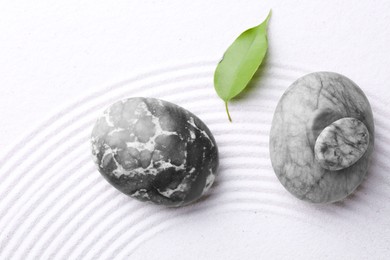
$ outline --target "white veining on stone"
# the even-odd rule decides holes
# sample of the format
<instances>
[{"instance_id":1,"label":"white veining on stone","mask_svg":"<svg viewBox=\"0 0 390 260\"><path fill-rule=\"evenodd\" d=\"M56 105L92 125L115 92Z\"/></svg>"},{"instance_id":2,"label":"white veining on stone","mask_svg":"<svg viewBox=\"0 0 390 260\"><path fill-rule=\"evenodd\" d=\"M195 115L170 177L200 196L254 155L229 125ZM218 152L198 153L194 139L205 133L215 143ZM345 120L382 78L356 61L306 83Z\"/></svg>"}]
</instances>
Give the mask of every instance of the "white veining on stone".
<instances>
[{"instance_id":1,"label":"white veining on stone","mask_svg":"<svg viewBox=\"0 0 390 260\"><path fill-rule=\"evenodd\" d=\"M208 139L211 139L209 135L204 130L199 128L195 123L193 117L190 117L190 118L187 122L195 128L199 130L202 134L202 135ZM211 143L212 146L215 146L213 145L215 144ZM191 138L192 136L192 131L191 133Z\"/></svg>"},{"instance_id":2,"label":"white veining on stone","mask_svg":"<svg viewBox=\"0 0 390 260\"><path fill-rule=\"evenodd\" d=\"M150 98L131 98L112 104L105 112L102 117L98 119L91 138L94 160L98 163L100 172L118 189L130 196L143 200L150 200L156 203L177 206L190 203L203 194L195 187L199 185L206 185L208 190L215 178L209 178L208 174L213 174L218 164L217 151L214 141L205 130L209 131L203 123L189 112L173 104ZM199 193L195 196L191 193L193 189ZM145 189L148 196L147 198L144 193Z\"/></svg>"},{"instance_id":3,"label":"white veining on stone","mask_svg":"<svg viewBox=\"0 0 390 260\"><path fill-rule=\"evenodd\" d=\"M208 175L206 180L206 184L203 190L202 194L205 194L210 188L214 182L215 178L215 175L210 171L209 175Z\"/></svg>"}]
</instances>

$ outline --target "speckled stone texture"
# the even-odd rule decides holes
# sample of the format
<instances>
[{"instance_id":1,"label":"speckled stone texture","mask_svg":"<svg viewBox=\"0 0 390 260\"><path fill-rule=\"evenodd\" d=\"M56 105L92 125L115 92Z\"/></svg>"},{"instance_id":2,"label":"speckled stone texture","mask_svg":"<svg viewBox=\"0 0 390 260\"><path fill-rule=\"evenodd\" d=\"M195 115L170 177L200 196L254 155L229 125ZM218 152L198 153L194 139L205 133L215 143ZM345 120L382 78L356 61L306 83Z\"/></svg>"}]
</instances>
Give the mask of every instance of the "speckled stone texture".
<instances>
[{"instance_id":1,"label":"speckled stone texture","mask_svg":"<svg viewBox=\"0 0 390 260\"><path fill-rule=\"evenodd\" d=\"M330 170L340 170L348 167L352 165L356 162L363 156L367 149L369 144L369 134L368 130L362 122L354 118L343 118L334 122L323 130L317 138L314 149L317 162L324 168Z\"/></svg>"},{"instance_id":2,"label":"speckled stone texture","mask_svg":"<svg viewBox=\"0 0 390 260\"><path fill-rule=\"evenodd\" d=\"M374 142L374 126L373 117L370 105L362 90L353 82L340 74L328 72L318 72L304 76L293 83L285 92L279 102L274 114L270 136L270 155L273 168L278 178L287 190L300 199L316 203L334 202L343 199L354 191L363 180L367 173L370 156L373 150ZM368 130L369 143L365 152L357 162L346 168L336 171L323 168L315 157L314 146L319 135L325 128L341 118L355 118L362 122Z\"/></svg>"},{"instance_id":3,"label":"speckled stone texture","mask_svg":"<svg viewBox=\"0 0 390 260\"><path fill-rule=\"evenodd\" d=\"M130 98L118 102L110 106L97 121L93 130L91 138L93 156L100 172L112 185L122 192L142 201L148 201L169 206L181 206L186 205L196 200L210 188L214 181L218 165L218 152L217 145L210 131L202 121L190 112L172 103L152 98Z\"/></svg>"}]
</instances>

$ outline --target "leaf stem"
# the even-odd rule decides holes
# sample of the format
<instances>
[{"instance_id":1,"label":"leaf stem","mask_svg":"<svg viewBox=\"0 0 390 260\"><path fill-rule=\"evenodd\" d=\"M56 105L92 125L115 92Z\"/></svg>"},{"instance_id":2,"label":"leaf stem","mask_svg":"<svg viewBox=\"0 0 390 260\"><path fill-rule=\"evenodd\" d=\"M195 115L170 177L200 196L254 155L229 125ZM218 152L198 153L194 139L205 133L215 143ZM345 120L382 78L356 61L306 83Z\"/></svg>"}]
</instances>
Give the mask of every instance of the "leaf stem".
<instances>
[{"instance_id":1,"label":"leaf stem","mask_svg":"<svg viewBox=\"0 0 390 260\"><path fill-rule=\"evenodd\" d=\"M228 107L228 103L226 100L225 103L226 112L228 116L229 121L232 122L232 121L229 111Z\"/></svg>"}]
</instances>

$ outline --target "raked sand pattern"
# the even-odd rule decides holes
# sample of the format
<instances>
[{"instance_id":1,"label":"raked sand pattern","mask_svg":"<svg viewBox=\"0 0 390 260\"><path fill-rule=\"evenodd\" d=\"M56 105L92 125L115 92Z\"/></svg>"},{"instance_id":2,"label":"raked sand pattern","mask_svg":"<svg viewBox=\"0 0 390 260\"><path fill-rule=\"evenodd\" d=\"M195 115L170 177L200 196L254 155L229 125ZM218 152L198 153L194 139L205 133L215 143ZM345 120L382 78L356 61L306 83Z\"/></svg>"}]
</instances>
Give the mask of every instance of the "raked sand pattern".
<instances>
[{"instance_id":1,"label":"raked sand pattern","mask_svg":"<svg viewBox=\"0 0 390 260\"><path fill-rule=\"evenodd\" d=\"M270 160L268 143L273 113L280 97L293 81L311 71L294 66L269 64L257 74L256 86L251 87L241 100L229 104L234 124L228 122L222 102L215 94L212 83L213 73L217 60L197 62L150 71L118 84L100 90L71 104L48 119L17 143L0 158L0 259L113 259L138 259L154 239L174 231L179 223L184 223L188 219L244 214L292 221L298 226L318 232L333 232L336 239L338 229L349 230L345 234L372 237L375 241L375 251L381 255L388 255L390 216L390 163L387 157L390 153L389 122L390 112L386 107L386 100L362 86L372 106L376 130L375 135L376 143L368 176L354 193L342 202L320 206L306 203L295 198L284 189L273 172ZM196 203L186 207L173 209L139 202L122 194L107 183L97 171L92 159L89 138L95 120L108 105L125 97L146 96L160 98L177 104L192 112L205 122L213 134L218 145L220 157L220 165L216 181L207 197ZM372 253L369 244L362 256ZM324 253L327 249L316 249L318 254ZM307 250L311 250L309 239ZM261 225L260 221L253 229Z\"/></svg>"}]
</instances>

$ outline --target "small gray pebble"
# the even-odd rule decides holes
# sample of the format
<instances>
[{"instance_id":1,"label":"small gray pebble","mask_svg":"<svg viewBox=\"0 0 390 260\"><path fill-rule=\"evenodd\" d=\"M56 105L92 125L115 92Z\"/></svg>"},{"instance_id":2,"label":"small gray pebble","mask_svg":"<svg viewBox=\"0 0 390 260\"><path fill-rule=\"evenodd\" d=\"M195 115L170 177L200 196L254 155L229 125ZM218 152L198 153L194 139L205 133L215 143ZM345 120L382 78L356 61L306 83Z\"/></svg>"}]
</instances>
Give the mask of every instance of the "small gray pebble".
<instances>
[{"instance_id":1,"label":"small gray pebble","mask_svg":"<svg viewBox=\"0 0 390 260\"><path fill-rule=\"evenodd\" d=\"M335 202L343 199L354 191L363 180L367 173L370 158L374 145L374 126L373 117L370 105L362 90L351 80L339 74L330 72L318 72L309 74L295 81L286 91L281 98L274 113L270 136L270 155L273 168L278 178L285 188L296 197L310 202L319 203ZM332 161L326 162L326 157L330 160L330 156L321 153L320 146L332 139L327 135L332 133L331 129L326 127L337 126L336 121L343 118L352 118L362 123L367 130L367 141L357 150L353 156L345 161L336 163L334 169L331 165ZM358 127L352 131L344 123L343 133L347 136L354 132L365 131ZM339 142L340 146L334 150L341 149L343 142ZM343 143L347 143L350 137L346 137ZM352 142L360 142L351 137ZM315 147L316 143L318 147L315 153ZM319 137L322 132L324 136Z\"/></svg>"},{"instance_id":2,"label":"small gray pebble","mask_svg":"<svg viewBox=\"0 0 390 260\"><path fill-rule=\"evenodd\" d=\"M98 119L92 132L91 140L94 159L100 173L115 187L122 192L141 201L148 201L169 206L181 206L186 205L196 200L210 188L214 181L219 162L217 145L213 136L205 124L192 113L172 103L152 98L130 98L114 103Z\"/></svg>"},{"instance_id":3,"label":"small gray pebble","mask_svg":"<svg viewBox=\"0 0 390 260\"><path fill-rule=\"evenodd\" d=\"M354 118L341 118L325 128L317 138L314 149L315 151L315 157L317 161L323 168L334 171L346 168L352 165L360 159L367 150L369 142L369 133L365 125L360 121Z\"/></svg>"}]
</instances>

